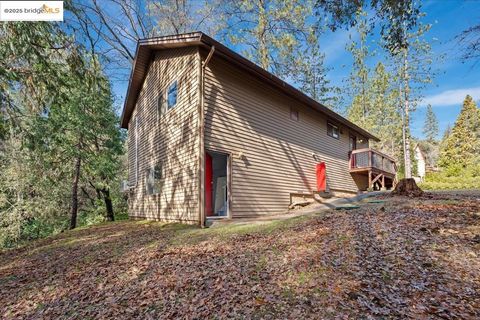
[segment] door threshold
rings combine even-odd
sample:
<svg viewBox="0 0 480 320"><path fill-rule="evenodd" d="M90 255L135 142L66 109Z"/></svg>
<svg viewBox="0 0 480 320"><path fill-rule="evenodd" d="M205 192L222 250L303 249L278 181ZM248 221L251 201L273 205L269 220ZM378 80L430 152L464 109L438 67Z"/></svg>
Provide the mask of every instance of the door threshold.
<svg viewBox="0 0 480 320"><path fill-rule="evenodd" d="M227 219L230 217L226 216L207 216L206 219L214 220L221 219Z"/></svg>

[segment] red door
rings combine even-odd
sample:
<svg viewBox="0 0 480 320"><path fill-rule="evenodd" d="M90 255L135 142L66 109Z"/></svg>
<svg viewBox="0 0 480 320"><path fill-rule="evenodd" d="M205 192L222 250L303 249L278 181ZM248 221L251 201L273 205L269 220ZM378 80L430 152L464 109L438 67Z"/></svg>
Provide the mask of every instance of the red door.
<svg viewBox="0 0 480 320"><path fill-rule="evenodd" d="M208 153L205 153L205 212L206 216L212 216L213 214L212 198L213 200L212 191L213 180L212 182L213 177L212 158Z"/></svg>
<svg viewBox="0 0 480 320"><path fill-rule="evenodd" d="M325 162L321 162L316 164L317 187L317 191L326 191L326 167Z"/></svg>

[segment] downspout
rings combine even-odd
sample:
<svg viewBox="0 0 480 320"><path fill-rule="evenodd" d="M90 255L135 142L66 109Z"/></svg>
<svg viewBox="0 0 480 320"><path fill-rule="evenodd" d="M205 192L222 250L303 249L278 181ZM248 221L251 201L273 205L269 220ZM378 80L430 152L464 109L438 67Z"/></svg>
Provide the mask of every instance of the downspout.
<svg viewBox="0 0 480 320"><path fill-rule="evenodd" d="M199 201L200 225L202 228L205 227L205 222L206 218L205 213L205 192L204 188L205 184L205 175L204 171L205 167L204 134L204 122L205 124L204 115L205 117L204 108L204 94L205 70L215 50L215 46L212 46L208 55L205 61L202 61L200 50L198 52L198 84L199 82L198 90L199 102L198 107L199 119L198 123L199 145L198 155L199 161Z"/></svg>

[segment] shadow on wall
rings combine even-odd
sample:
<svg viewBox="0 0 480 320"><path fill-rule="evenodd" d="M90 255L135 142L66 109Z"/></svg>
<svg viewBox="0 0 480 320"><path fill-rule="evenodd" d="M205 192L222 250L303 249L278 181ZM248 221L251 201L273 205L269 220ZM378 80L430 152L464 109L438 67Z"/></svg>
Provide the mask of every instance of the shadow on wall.
<svg viewBox="0 0 480 320"><path fill-rule="evenodd" d="M357 186L360 191L366 191L368 187L368 175L363 175L352 173L352 177L355 182Z"/></svg>
<svg viewBox="0 0 480 320"><path fill-rule="evenodd" d="M179 52L173 53L174 59L158 54L153 63L147 76L138 100L137 111L140 115L141 122L139 136L139 177L136 196L133 210L136 216L165 220L185 220L194 221L198 220L197 185L196 175L198 168L197 161L198 157L197 152L198 141L196 108L197 108L196 98L197 82L192 73L196 73L194 65L195 57L190 50L179 49ZM177 104L163 115L158 115L158 96L162 92L166 98L166 89L175 79L178 83L178 91ZM146 174L148 169L156 165L161 163L163 180L160 181L161 189L160 194L148 195L146 191Z"/></svg>
<svg viewBox="0 0 480 320"><path fill-rule="evenodd" d="M250 166L255 165L255 160L243 153L240 158L238 152L246 149L247 145L242 133L232 127L231 119L224 113L222 108L218 108L217 103L219 91L216 85L212 85L213 90L207 90L205 95L208 99L205 103L205 149L215 151L227 153L232 153L232 172L231 199L231 206L235 213L235 209L239 204L236 196L241 191L235 181L235 177L240 174L243 168L248 169ZM251 197L249 201L249 206L258 210L266 210L264 203L258 201L256 197ZM220 134L212 125L212 118L221 123L222 128L230 128L229 133ZM245 182L251 190L255 190L255 185L248 181ZM263 145L264 150L268 150L268 146ZM223 135L229 139L222 139Z"/></svg>
<svg viewBox="0 0 480 320"><path fill-rule="evenodd" d="M208 69L210 73L206 87L206 125L205 140L210 142L211 148L219 148L223 151L237 152L247 150L242 161L233 157L233 174L240 174L249 167L253 168L257 166L264 176L261 183L257 179L242 181L242 191L250 187L255 190L260 184L267 183L270 194L281 192L285 193L287 187L277 188L277 184L269 180L283 174L298 176L298 183L291 186L290 192L295 192L299 189L313 191L316 187L315 166L317 162L312 156L313 150L322 156L320 161L326 161L328 173L329 168L335 168L334 178L327 173L327 183L330 188L336 188L348 180L350 187L354 189L355 185L348 171L348 130L342 127L343 133L340 140L328 137L326 130L326 118L322 117L318 112L273 92L271 88L241 71L231 71L232 67L217 59L211 61ZM290 105L301 111L300 116L301 125L296 121L289 119ZM255 196L249 200L249 206L262 208L263 204L255 202ZM234 205L236 196L235 191L236 185L233 181L232 194ZM274 177L269 177L269 173L273 173ZM283 197L288 203L289 197ZM276 108L280 112L272 112ZM214 128L209 127L213 122Z"/></svg>

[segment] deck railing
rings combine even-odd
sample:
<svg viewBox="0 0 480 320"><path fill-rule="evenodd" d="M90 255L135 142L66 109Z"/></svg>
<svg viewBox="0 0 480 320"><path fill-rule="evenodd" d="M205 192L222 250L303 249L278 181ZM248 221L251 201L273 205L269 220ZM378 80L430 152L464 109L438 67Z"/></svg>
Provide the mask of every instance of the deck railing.
<svg viewBox="0 0 480 320"><path fill-rule="evenodd" d="M361 171L358 169L375 169L380 170L387 173L394 174L396 173L396 167L395 160L391 157L376 150L369 148L353 150L350 155L349 166L351 171Z"/></svg>

